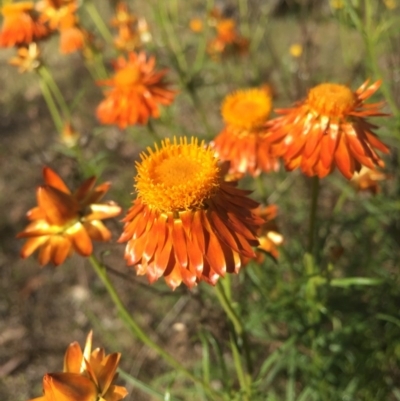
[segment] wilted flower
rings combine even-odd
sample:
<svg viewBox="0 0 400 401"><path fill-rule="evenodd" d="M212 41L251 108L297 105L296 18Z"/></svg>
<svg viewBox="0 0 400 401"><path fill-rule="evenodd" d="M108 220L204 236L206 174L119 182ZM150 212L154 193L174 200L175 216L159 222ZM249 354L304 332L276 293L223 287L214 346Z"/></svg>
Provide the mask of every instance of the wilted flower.
<svg viewBox="0 0 400 401"><path fill-rule="evenodd" d="M266 135L266 130L264 126L268 118L271 111L272 103L270 93L263 89L249 89L237 91L231 94L226 97L222 105L222 116L226 125L222 132L213 140L212 144L219 158L224 161L230 161L229 174L243 173L242 174L248 173L254 176L258 175L262 171L276 170L279 166L276 158L271 156L270 143L265 139Z"/></svg>
<svg viewBox="0 0 400 401"><path fill-rule="evenodd" d="M40 59L40 52L39 48L37 44L33 42L28 45L28 47L19 47L17 51L17 56L10 59L8 63L17 67L19 72L22 73L26 72L30 72L38 68L41 64Z"/></svg>
<svg viewBox="0 0 400 401"><path fill-rule="evenodd" d="M98 84L113 87L106 94L106 98L101 102L97 109L97 116L101 123L106 124L116 124L121 128L125 128L129 125L140 124L146 124L149 117L158 118L160 114L159 108L159 104L166 105L171 104L175 96L175 91L168 89L168 85L163 79L168 70L163 70L158 72L154 72L155 58L151 57L147 60L144 52L136 53L130 52L127 60L122 57L118 58L114 65L116 72L113 78L97 82Z"/></svg>
<svg viewBox="0 0 400 401"><path fill-rule="evenodd" d="M360 171L355 173L350 181L353 187L358 191L367 191L375 195L381 191L379 182L386 180L391 177L390 175L376 169L371 169L367 167L363 166Z"/></svg>
<svg viewBox="0 0 400 401"><path fill-rule="evenodd" d="M254 211L254 213L264 219L264 224L260 228L258 232L258 238L260 245L256 248L259 250L265 252L270 255L275 259L277 259L279 255L279 252L277 248L279 246L283 243L283 235L279 231L278 227L276 223L277 210L277 206L273 204L266 206L261 206Z"/></svg>
<svg viewBox="0 0 400 401"><path fill-rule="evenodd" d="M71 148L77 145L80 135L73 127L69 121L64 124L64 125L61 132L60 141L67 147Z"/></svg>
<svg viewBox="0 0 400 401"><path fill-rule="evenodd" d="M44 167L43 172L45 184L37 188L37 198L38 206L30 210L26 215L31 222L23 231L18 234L16 238L29 238L21 250L21 257L26 258L39 248L39 264L44 265L51 262L58 266L74 251L83 256L89 256L92 252L92 240L107 241L111 239L111 233L104 225L101 220L117 216L121 212L121 208L113 202L97 203L109 189L111 183L104 183L94 188L96 178L92 177L83 182L73 194L58 175L48 167Z"/></svg>
<svg viewBox="0 0 400 401"><path fill-rule="evenodd" d="M199 281L203 280L214 285L220 276L230 273L237 273L243 264L244 258L254 257L252 246L257 246L256 232L262 221L251 212L258 204L247 197L248 192L236 188L236 182L225 182L212 150L193 138L189 143L186 138L174 139L173 144L167 139L162 143L162 147L141 155L142 160L137 166L136 188L138 195L124 220L125 224L124 231L119 240L127 243L125 257L128 265L134 265L138 275L146 275L151 283L163 276L173 290L182 282L191 288Z"/></svg>
<svg viewBox="0 0 400 401"><path fill-rule="evenodd" d="M127 391L125 387L119 386L113 384L117 378L116 370L118 366L121 355L120 353L114 353L106 356L104 349L98 348L91 352L92 342L92 332L90 332L87 338L83 353L81 348L77 342L71 343L67 349L64 359L64 367L63 372L53 373L46 374L43 379L43 396L36 398L30 401L93 401L97 400L106 401L118 401L122 399L127 395Z"/></svg>
<svg viewBox="0 0 400 401"><path fill-rule="evenodd" d="M1 9L4 19L2 28L0 34L0 47L10 47L18 45L27 45L38 39L42 38L48 34L48 28L36 18L34 11L34 3L29 1L26 2L14 3L4 5Z"/></svg>
<svg viewBox="0 0 400 401"><path fill-rule="evenodd" d="M380 80L369 86L367 81L354 92L346 86L337 84L327 83L320 84L309 91L307 98L291 108L276 110L281 116L272 120L269 125L270 134L268 139L277 155L283 158L287 170L294 170L299 166L305 175L312 176L316 175L321 178L329 174L336 166L345 177L350 179L355 171L359 171L363 165L373 169L375 165L383 167L384 163L374 149L387 153L388 149L377 137L373 130L376 126L366 121L366 117L373 116L386 116L380 110L384 103L363 104L365 100L371 96L380 87Z"/></svg>

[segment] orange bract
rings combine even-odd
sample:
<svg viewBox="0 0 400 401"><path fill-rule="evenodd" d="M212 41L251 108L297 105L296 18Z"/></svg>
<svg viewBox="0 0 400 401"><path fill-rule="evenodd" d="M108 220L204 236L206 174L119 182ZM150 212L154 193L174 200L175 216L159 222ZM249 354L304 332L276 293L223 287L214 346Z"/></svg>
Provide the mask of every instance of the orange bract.
<svg viewBox="0 0 400 401"><path fill-rule="evenodd" d="M116 216L121 213L121 208L113 202L97 203L109 189L111 183L104 183L94 188L95 177L89 178L72 194L60 177L50 168L46 167L43 170L44 179L46 184L38 187L37 192L38 206L30 210L26 216L32 221L23 231L18 234L16 238L29 238L21 250L21 257L26 258L39 248L39 261L42 266L50 262L60 265L74 250L82 256L89 256L92 252L92 240L107 241L111 238L111 234L100 220Z"/></svg>
<svg viewBox="0 0 400 401"><path fill-rule="evenodd" d="M17 45L29 44L38 39L42 38L48 34L48 28L34 17L34 2L21 2L19 3L15 3L4 5L1 10L4 17L3 24L0 34L0 47L11 47Z"/></svg>
<svg viewBox="0 0 400 401"><path fill-rule="evenodd" d="M271 155L270 143L265 139L267 132L264 125L267 120L271 110L272 101L269 93L262 89L248 89L235 92L227 96L224 101L222 107L222 115L226 126L218 136L212 141L212 145L216 151L217 156L224 161L230 161L229 174L248 173L254 176L258 175L262 171L277 170L279 166L276 158Z"/></svg>
<svg viewBox="0 0 400 401"><path fill-rule="evenodd" d="M223 182L220 169L211 149L194 139L189 142L184 137L177 141L176 137L172 144L168 139L162 143L162 147L141 156L142 160L137 166L136 188L138 195L124 220L125 224L124 231L119 240L127 243L125 255L128 265L134 265L138 275L146 275L151 283L163 276L170 287L174 289L183 282L190 288L202 280L214 285L220 276L230 273L237 273L246 259L254 256L253 246L257 246L256 231L262 220L254 215L251 210L257 207L257 203L247 197L248 192L236 188L236 182Z"/></svg>
<svg viewBox="0 0 400 401"><path fill-rule="evenodd" d="M383 167L384 163L378 155L375 150L379 150L386 153L390 150L381 142L373 131L376 126L366 121L366 117L373 116L386 116L380 110L384 104L380 103L364 104L364 101L375 93L382 82L378 81L368 87L368 80L354 92L344 85L327 83L316 86L309 91L308 97L293 108L277 110L282 116L271 121L269 125L270 134L268 138L277 154L284 159L287 170L291 170L300 167L305 175L323 177L329 174L336 166L345 177L350 179L356 171L360 171L362 165L372 168L376 165Z"/></svg>
<svg viewBox="0 0 400 401"><path fill-rule="evenodd" d="M100 348L91 351L92 343L92 332L90 332L87 338L84 350L83 351L77 342L71 343L67 349L64 359L64 367L63 372L46 374L43 379L43 389L44 395L30 401L94 401L100 399L106 401L118 401L122 399L127 395L127 390L123 387L112 384L117 378L116 370L118 366L121 355L120 353L114 353L106 356L104 349Z"/></svg>
<svg viewBox="0 0 400 401"><path fill-rule="evenodd" d="M140 124L146 124L149 117L158 118L160 114L159 108L159 104L168 105L172 103L176 92L167 88L168 85L164 82L164 77L167 71L163 70L159 72L154 72L155 62L155 58L151 57L147 60L144 52L136 53L130 52L127 60L122 57L118 58L115 64L115 68L116 72L113 78L98 82L98 84L112 87L112 89L106 92L106 99L101 102L97 109L97 116L101 123L106 124L116 124L121 128L125 128L129 125Z"/></svg>

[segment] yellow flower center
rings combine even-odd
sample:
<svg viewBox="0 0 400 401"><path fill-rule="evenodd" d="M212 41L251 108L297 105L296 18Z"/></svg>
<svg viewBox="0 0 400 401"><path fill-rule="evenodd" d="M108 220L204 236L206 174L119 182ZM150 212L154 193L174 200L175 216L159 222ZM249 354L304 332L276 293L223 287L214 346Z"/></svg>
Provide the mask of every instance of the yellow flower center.
<svg viewBox="0 0 400 401"><path fill-rule="evenodd" d="M271 98L267 92L267 91L260 89L250 89L246 90L241 90L227 96L222 105L222 117L226 123L240 128L247 129L257 128L267 120L271 110L272 105Z"/></svg>
<svg viewBox="0 0 400 401"><path fill-rule="evenodd" d="M325 83L315 87L310 90L307 98L307 102L311 109L317 113L317 114L326 116L330 118L340 118L345 116L353 109L356 99L354 93L346 86L337 84Z"/></svg>
<svg viewBox="0 0 400 401"><path fill-rule="evenodd" d="M186 210L194 210L204 207L204 202L214 195L219 186L220 178L220 171L212 150L205 147L203 142L199 144L197 139L192 138L189 144L186 138L181 138L177 141L175 137L173 144L167 139L162 143L162 147L154 152L150 149L148 155L141 153L142 162L137 163L138 174L135 180L139 198L148 206L161 212L176 212Z"/></svg>
<svg viewBox="0 0 400 401"><path fill-rule="evenodd" d="M114 81L116 86L121 88L134 85L139 81L140 77L140 71L138 67L130 65L130 66L125 67L116 72L116 74L114 78Z"/></svg>

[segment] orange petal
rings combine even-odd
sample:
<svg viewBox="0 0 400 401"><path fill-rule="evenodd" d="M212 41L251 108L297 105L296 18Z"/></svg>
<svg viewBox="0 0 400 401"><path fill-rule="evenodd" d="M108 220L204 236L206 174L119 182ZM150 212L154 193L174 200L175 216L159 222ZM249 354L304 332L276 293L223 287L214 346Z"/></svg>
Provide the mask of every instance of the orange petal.
<svg viewBox="0 0 400 401"><path fill-rule="evenodd" d="M114 217L119 215L122 211L121 207L116 204L112 202L110 202L106 204L91 204L89 208L90 212L89 214L84 217L85 222L86 221L91 220L100 220Z"/></svg>
<svg viewBox="0 0 400 401"><path fill-rule="evenodd" d="M92 240L100 241L104 241L105 242L110 240L111 238L111 233L100 220L94 220L89 222L85 222L83 225L89 236Z"/></svg>
<svg viewBox="0 0 400 401"><path fill-rule="evenodd" d="M187 247L182 221L179 219L173 219L173 226L171 231L172 237L173 247L176 259L182 267L186 267L188 263Z"/></svg>
<svg viewBox="0 0 400 401"><path fill-rule="evenodd" d="M50 401L96 401L97 397L97 390L95 384L88 378L76 373L54 373L50 374L46 374L43 379L43 386L45 397Z"/></svg>
<svg viewBox="0 0 400 401"><path fill-rule="evenodd" d="M21 258L26 258L30 256L37 249L41 246L47 241L49 240L49 236L40 236L42 237L38 237L30 238L26 241L21 250L20 253Z"/></svg>
<svg viewBox="0 0 400 401"><path fill-rule="evenodd" d="M40 186L37 190L37 199L39 207L45 212L48 222L55 225L64 225L69 220L77 216L79 210L79 206L71 196L55 188L48 186Z"/></svg>
<svg viewBox="0 0 400 401"><path fill-rule="evenodd" d="M43 176L46 184L52 187L57 189L62 192L68 194L72 193L70 191L64 182L57 173L56 173L50 168L46 166L46 167L43 168Z"/></svg>
<svg viewBox="0 0 400 401"><path fill-rule="evenodd" d="M80 346L78 342L72 342L68 347L64 357L64 366L63 370L64 372L75 373L81 373L81 367L83 359L83 354Z"/></svg>
<svg viewBox="0 0 400 401"><path fill-rule="evenodd" d="M339 139L337 148L335 154L335 162L337 166L340 171L346 178L351 179L354 173L355 166L354 165L354 160L350 154L349 150L346 143L346 136L342 134Z"/></svg>
<svg viewBox="0 0 400 401"><path fill-rule="evenodd" d="M66 231L66 235L70 237L73 246L76 252L83 256L88 256L92 254L93 248L91 240L88 234L83 225L79 222L76 223Z"/></svg>

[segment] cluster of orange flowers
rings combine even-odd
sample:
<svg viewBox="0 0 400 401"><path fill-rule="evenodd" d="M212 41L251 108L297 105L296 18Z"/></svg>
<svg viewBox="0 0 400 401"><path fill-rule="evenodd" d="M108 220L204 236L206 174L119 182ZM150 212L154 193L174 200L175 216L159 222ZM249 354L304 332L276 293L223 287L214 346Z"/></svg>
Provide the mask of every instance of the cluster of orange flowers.
<svg viewBox="0 0 400 401"><path fill-rule="evenodd" d="M233 54L237 54L242 55L247 53L249 48L249 40L238 33L234 19L225 17L219 8L213 8L207 16L207 22L209 26L215 30L215 36L208 41L207 48L208 55L217 60L222 56L227 56ZM203 23L201 19L195 18L190 21L190 27L193 32L201 32L203 29Z"/></svg>
<svg viewBox="0 0 400 401"><path fill-rule="evenodd" d="M29 1L7 4L2 7L2 12L4 19L2 29L0 33L0 46L5 47L22 46L26 47L35 42L45 38L57 31L60 35L60 51L63 53L69 53L82 48L88 36L87 32L80 26L76 12L78 8L77 0L41 0L36 3Z"/></svg>
<svg viewBox="0 0 400 401"><path fill-rule="evenodd" d="M230 173L258 175L262 171L266 172L277 168L277 158L281 158L288 171L300 168L305 175L312 176L325 177L336 168L349 180L364 166L373 169L384 166L384 162L376 151L388 153L389 149L378 138L374 132L375 126L367 121L365 117L376 116L386 116L380 110L383 106L382 102L369 104L365 104L365 100L372 96L380 86L380 80L369 86L367 81L355 91L344 85L329 83L320 84L310 90L306 99L287 109L275 110L281 115L268 121L268 117L271 107L271 99L260 89L252 89L238 92L228 96L222 106L222 114L227 126L213 141L213 145L220 158L231 162Z"/></svg>
<svg viewBox="0 0 400 401"><path fill-rule="evenodd" d="M151 35L146 21L143 17L139 18L129 11L127 3L123 2L117 2L115 15L111 21L111 26L117 29L117 35L114 40L115 47L120 50L129 52L141 47L143 43L149 42L151 39Z"/></svg>
<svg viewBox="0 0 400 401"><path fill-rule="evenodd" d="M245 174L257 176L262 172L277 171L280 158L288 171L299 168L308 176L326 177L336 168L347 178L359 183L361 189L370 188L382 175L370 173L356 180L355 175L363 167L372 172L385 164L376 151L387 153L388 149L374 133L375 126L367 121L368 116L385 116L381 111L382 103L364 103L379 89L380 81L371 84L367 81L355 91L344 85L329 83L320 84L309 90L307 97L290 108L276 110L278 117L270 119L272 108L271 90L267 87L240 90L228 95L222 103L221 111L225 126L209 145L184 138L164 141L160 147L142 154L137 167L136 187L137 197L124 219L125 226L118 242L126 242L125 259L141 275L146 275L151 283L163 276L171 289L183 284L192 287L202 280L212 284L227 273L235 273L252 258L258 257L252 248L257 247L276 258L283 239L276 226L276 205L257 209L258 204L247 197L248 192L236 188L237 180ZM45 184L37 189L38 206L27 213L31 223L17 236L28 239L21 252L23 258L38 250L40 264L60 264L74 251L85 257L92 253L92 240L108 241L111 235L101 221L119 214L121 210L115 203L97 203L109 188L109 183L94 187L94 178L87 179L75 192L71 192L58 175L48 168L44 168ZM115 75L97 83L108 88L97 110L98 119L104 124L115 124L122 128L137 124L146 124L151 117L156 118L160 115L159 105L171 105L176 94L165 81L166 70L155 71L155 57L147 57L145 53L130 51L126 57L121 56L114 63ZM43 26L54 29L60 27L49 11L50 2L43 1L37 4L42 13L36 20L28 13L33 10L25 5L24 12L32 18L32 32L41 36ZM121 2L113 23L120 31L120 37L130 30L135 18ZM66 0L51 6L65 7L69 14L75 12L76 4ZM228 23L218 14L214 19L219 23Z"/></svg>
<svg viewBox="0 0 400 401"><path fill-rule="evenodd" d="M43 378L43 396L30 400L31 401L90 401L94 400L111 401L119 401L126 397L128 393L125 387L119 386L114 384L117 379L117 375L116 371L120 360L121 354L117 353L106 355L104 349L98 348L92 351L92 332L90 332L86 340L85 346L83 351L78 343L74 342L69 345L65 354L63 372L47 373Z"/></svg>

